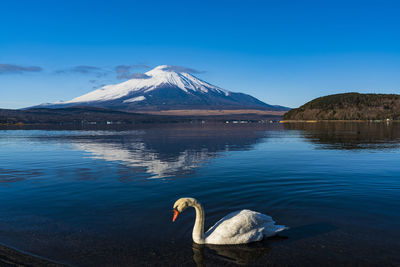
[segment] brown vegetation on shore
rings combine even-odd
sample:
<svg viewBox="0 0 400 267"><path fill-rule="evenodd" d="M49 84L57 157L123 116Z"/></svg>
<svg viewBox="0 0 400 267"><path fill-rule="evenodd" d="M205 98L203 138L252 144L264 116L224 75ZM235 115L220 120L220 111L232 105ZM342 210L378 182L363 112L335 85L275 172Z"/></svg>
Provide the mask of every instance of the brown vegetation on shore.
<svg viewBox="0 0 400 267"><path fill-rule="evenodd" d="M151 111L138 111L137 113L147 114L160 115L165 115L188 116L197 116L201 115L202 116L225 115L249 114L266 115L274 115L281 116L287 111L279 111L257 110L250 109L228 110L205 110L195 109L192 109L188 110L173 110Z"/></svg>

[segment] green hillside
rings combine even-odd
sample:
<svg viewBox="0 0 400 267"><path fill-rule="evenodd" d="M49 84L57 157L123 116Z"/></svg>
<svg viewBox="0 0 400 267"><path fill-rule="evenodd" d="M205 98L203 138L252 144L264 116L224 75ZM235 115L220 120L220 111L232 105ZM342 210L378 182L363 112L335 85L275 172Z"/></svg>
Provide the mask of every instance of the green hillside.
<svg viewBox="0 0 400 267"><path fill-rule="evenodd" d="M314 99L298 108L291 110L284 115L284 120L383 120L387 119L396 120L400 120L400 95L392 94L371 94L349 93L341 94L330 95Z"/></svg>

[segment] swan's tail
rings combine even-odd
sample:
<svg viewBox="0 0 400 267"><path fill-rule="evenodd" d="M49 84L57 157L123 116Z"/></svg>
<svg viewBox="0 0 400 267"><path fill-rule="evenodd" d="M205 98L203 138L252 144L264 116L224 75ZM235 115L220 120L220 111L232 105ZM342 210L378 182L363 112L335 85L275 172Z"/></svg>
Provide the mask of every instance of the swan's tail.
<svg viewBox="0 0 400 267"><path fill-rule="evenodd" d="M282 231L290 229L289 227L282 225L276 225L276 228L275 233L278 233Z"/></svg>
<svg viewBox="0 0 400 267"><path fill-rule="evenodd" d="M283 225L270 225L269 227L265 228L263 232L265 237L269 237L274 236L283 231L288 229L290 228Z"/></svg>

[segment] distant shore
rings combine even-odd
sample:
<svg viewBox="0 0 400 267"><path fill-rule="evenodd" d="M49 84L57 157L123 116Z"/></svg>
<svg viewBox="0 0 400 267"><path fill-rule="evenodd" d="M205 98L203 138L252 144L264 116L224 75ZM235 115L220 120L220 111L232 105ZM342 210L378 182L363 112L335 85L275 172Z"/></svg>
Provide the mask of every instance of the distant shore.
<svg viewBox="0 0 400 267"><path fill-rule="evenodd" d="M400 120L281 120L280 123L311 123L330 122L343 122L362 123L367 123L365 122L372 123L387 123L396 122L400 122Z"/></svg>
<svg viewBox="0 0 400 267"><path fill-rule="evenodd" d="M138 111L137 113L143 114L162 115L188 116L210 116L233 115L249 115L253 114L260 115L265 115L282 116L288 111L276 111L262 110L248 109L226 110L205 110L193 109L191 110L172 110L150 111Z"/></svg>
<svg viewBox="0 0 400 267"><path fill-rule="evenodd" d="M84 126L89 125L140 125L162 123L221 123L239 121L243 121L256 123L273 121L277 122L282 119L282 112L269 111L263 110L177 110L163 111L146 111L146 113L134 113L95 108L79 107L74 108L54 109L46 109L40 108L24 110L8 110L0 109L0 126L46 125L57 125L62 126L80 125ZM151 114L147 112L154 112L159 114Z"/></svg>

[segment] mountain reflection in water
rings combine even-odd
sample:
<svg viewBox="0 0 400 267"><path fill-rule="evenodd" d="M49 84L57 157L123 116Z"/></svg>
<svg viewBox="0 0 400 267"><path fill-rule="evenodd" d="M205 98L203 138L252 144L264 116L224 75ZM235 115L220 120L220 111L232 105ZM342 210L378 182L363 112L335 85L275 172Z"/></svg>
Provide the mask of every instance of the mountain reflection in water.
<svg viewBox="0 0 400 267"><path fill-rule="evenodd" d="M247 128L233 129L229 127L213 127L196 128L172 129L154 129L143 131L138 131L124 132L124 134L116 134L112 132L106 132L93 138L91 135L84 135L79 138L75 138L71 141L75 149L84 151L89 153L89 157L96 159L101 159L107 161L116 161L128 167L132 167L142 173L144 172L149 174L151 178L163 178L173 176L180 177L192 173L194 169L206 163L208 160L219 156L219 152L225 152L237 150L247 150L262 139L267 137L266 131L254 131L254 128Z"/></svg>

